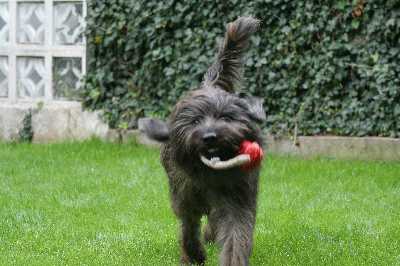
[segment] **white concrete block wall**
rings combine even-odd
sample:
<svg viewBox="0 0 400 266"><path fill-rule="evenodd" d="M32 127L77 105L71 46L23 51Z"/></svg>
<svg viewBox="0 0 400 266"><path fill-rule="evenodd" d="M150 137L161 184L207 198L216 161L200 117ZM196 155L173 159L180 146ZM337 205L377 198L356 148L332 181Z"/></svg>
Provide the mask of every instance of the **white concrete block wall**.
<svg viewBox="0 0 400 266"><path fill-rule="evenodd" d="M23 118L30 108L35 108L39 103L44 107L33 117L34 139L38 141L70 139L76 138L80 139L94 135L102 135L106 127L96 113L83 111L77 97L80 86L81 78L86 72L86 44L83 32L85 24L86 8L86 0L0 0L0 139L10 140L16 138L21 127Z"/></svg>

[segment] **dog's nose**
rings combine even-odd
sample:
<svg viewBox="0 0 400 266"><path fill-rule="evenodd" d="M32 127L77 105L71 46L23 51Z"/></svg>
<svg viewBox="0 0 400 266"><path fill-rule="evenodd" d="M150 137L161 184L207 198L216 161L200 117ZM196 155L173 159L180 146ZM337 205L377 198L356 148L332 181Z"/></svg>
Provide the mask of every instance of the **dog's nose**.
<svg viewBox="0 0 400 266"><path fill-rule="evenodd" d="M217 137L216 133L212 132L208 132L204 134L203 136L203 140L205 143L209 143L216 142L214 141L218 138Z"/></svg>

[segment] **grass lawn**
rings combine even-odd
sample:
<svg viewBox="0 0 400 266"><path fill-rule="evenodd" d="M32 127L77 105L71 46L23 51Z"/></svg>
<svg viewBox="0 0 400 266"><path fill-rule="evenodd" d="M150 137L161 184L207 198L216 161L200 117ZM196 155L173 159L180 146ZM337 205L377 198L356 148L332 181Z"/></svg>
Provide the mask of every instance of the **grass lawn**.
<svg viewBox="0 0 400 266"><path fill-rule="evenodd" d="M179 251L177 240L177 224L169 205L167 182L160 164L158 151L133 144L125 145L108 144L95 140L82 143L43 145L15 144L0 144L0 265L178 265ZM272 156L268 154L262 172L254 251L251 259L252 265L400 265L400 163L344 161L326 159L306 160L298 158ZM217 265L218 248L213 245L207 245L208 265Z"/></svg>

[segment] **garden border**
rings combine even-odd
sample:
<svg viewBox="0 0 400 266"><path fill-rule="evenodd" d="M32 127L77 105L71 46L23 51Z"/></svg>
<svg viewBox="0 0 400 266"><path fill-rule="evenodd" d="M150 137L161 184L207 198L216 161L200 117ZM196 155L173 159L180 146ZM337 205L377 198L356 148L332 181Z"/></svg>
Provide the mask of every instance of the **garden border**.
<svg viewBox="0 0 400 266"><path fill-rule="evenodd" d="M286 137L278 137L266 135L265 141L266 145L266 154L293 155L299 156L307 158L324 157L339 159L375 160L400 161L400 139L383 137L351 137L329 136L300 136L295 139L291 139ZM107 135L106 139L110 141L121 141L125 143L130 141L134 141L147 146L154 147L159 147L160 143L149 139L144 134L137 130L117 131L119 130L110 130Z"/></svg>
<svg viewBox="0 0 400 266"><path fill-rule="evenodd" d="M0 105L0 141L21 141L20 136L21 131L27 130L32 131L33 137L32 141L38 143L43 143L67 141L84 140L92 137L105 138L110 128L100 118L101 113L97 111L95 112L83 110L80 103L76 102L58 101L52 102L29 102L5 103ZM30 112L32 115L28 124L24 123L25 118Z"/></svg>

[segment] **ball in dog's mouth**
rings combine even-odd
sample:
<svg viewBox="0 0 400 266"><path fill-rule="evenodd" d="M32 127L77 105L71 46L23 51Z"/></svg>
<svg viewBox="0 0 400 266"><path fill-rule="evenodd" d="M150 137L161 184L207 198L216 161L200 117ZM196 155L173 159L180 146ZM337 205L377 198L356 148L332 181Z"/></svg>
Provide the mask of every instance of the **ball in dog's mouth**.
<svg viewBox="0 0 400 266"><path fill-rule="evenodd" d="M263 153L262 149L259 144L255 142L251 142L246 140L242 142L239 150L239 154L229 159L223 160L215 154L219 150L213 149L208 149L208 159L205 155L200 155L200 158L203 164L215 170L223 170L230 169L236 167L240 167L243 169L248 169L260 163L263 157Z"/></svg>

